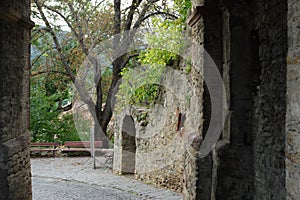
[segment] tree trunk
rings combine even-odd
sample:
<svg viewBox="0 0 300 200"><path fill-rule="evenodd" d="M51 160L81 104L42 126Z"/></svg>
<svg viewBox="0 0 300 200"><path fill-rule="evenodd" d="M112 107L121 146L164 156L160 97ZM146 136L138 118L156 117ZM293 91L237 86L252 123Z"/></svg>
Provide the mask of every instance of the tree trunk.
<svg viewBox="0 0 300 200"><path fill-rule="evenodd" d="M103 141L103 148L108 148L109 140L107 133L107 131L108 125L111 120L113 113L114 104L115 96L118 90L118 83L121 78L121 67L123 63L124 58L123 57L125 56L122 56L118 58L112 63L113 67L113 73L112 82L109 89L104 109L102 111L102 96L101 83L98 83L97 90L97 101L95 107L96 114L98 122L99 123L95 123L95 140L99 140ZM101 82L101 78L99 81Z"/></svg>

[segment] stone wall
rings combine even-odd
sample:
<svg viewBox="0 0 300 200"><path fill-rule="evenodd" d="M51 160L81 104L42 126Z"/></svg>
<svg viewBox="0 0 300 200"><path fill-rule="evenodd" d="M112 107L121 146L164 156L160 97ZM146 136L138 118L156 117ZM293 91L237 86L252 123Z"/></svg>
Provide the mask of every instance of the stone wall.
<svg viewBox="0 0 300 200"><path fill-rule="evenodd" d="M287 39L287 0L265 0L263 1L257 1L257 16L255 25L258 37L259 47L257 54L258 54L260 69L260 76L257 95L255 104L254 121L253 120L254 135L255 183L256 199L286 199L285 168L285 132L286 100L286 77Z"/></svg>
<svg viewBox="0 0 300 200"><path fill-rule="evenodd" d="M30 66L29 62L30 56L30 30L33 25L30 20L30 1L17 1L5 0L0 2L0 16L1 44L0 53L1 57L0 80L0 96L1 100L0 109L0 182L0 199L31 199L31 177L30 168L29 145L30 141L29 124L29 86Z"/></svg>
<svg viewBox="0 0 300 200"><path fill-rule="evenodd" d="M198 180L197 189L194 184L186 185L186 199L285 199L285 160L284 156L285 146L286 72L287 36L287 16L286 1L282 0L249 1L239 0L229 1L207 0L203 3L194 1L194 7L199 6L199 21L204 20L204 35L202 27L192 26L197 30L193 34L193 38L204 38L203 42L205 49L211 55L222 74L227 95L227 105L230 111L222 136L213 149L212 154L207 156L205 160L197 162L196 172ZM204 120L210 115L204 108ZM210 106L204 98L204 107ZM200 59L199 54L192 54L195 58ZM186 174L191 173L185 169ZM206 126L204 122L204 132Z"/></svg>
<svg viewBox="0 0 300 200"><path fill-rule="evenodd" d="M300 100L299 102L300 96L300 1L288 0L288 23L289 49L287 63L287 89L288 87L287 96L287 122L286 127L287 131L286 140L286 177L287 199L291 200L295 200L299 198L300 194L300 129Z"/></svg>
<svg viewBox="0 0 300 200"><path fill-rule="evenodd" d="M192 47L186 50L186 55L181 55L183 58L179 66L173 67L166 71L162 85L164 86L165 92L161 97L162 101L155 107L149 110L139 111L133 107L125 109L126 111L116 117L115 128L115 136L114 173L124 173L124 153L122 128L125 116L132 116L135 122L136 138L135 174L137 179L183 193L186 199L195 199L197 195L197 186L205 195L210 197L211 184L207 183L211 181L212 169L212 159L199 159L197 157L200 144L204 137L203 128L203 121L208 126L209 118L209 111L203 119L203 94L204 90L203 69L204 60L203 58L204 50L203 46L204 36L204 21L196 15L189 20L194 27L188 31L194 36L192 41L186 41ZM184 62L193 53L191 70L187 75ZM178 130L179 114L185 118ZM201 177L197 177L197 171L201 171ZM206 178L204 182L200 182L198 178ZM204 1L197 1L200 6ZM197 165L201 162L201 166Z"/></svg>
<svg viewBox="0 0 300 200"><path fill-rule="evenodd" d="M183 186L183 176L185 149L184 139L182 131L186 121L189 121L190 113L189 109L190 103L187 97L191 95L188 89L188 81L180 70L175 70L169 67L164 74L164 79L162 84L164 88L159 102L153 107L149 109L145 109L137 108L133 106L124 110L127 110L115 116L116 120L115 125L115 149L113 169L115 173L119 173L123 174L130 173L134 173L136 178L145 182L160 186L178 192L182 192ZM136 152L128 151L128 146L131 146L127 142L128 134L135 137ZM128 127L129 121L125 119L131 116L135 127ZM126 166L134 164L134 171L128 169ZM181 124L178 124L181 117Z"/></svg>
<svg viewBox="0 0 300 200"><path fill-rule="evenodd" d="M166 105L167 110L159 108L151 111L149 115L148 124L144 132L140 130L137 136L136 173L136 178L145 182L160 186L174 191L181 192L183 187L182 184L184 163L183 162L184 148L183 139L180 135L180 132L175 129L177 129L178 115L176 115L176 105L180 105L174 100L172 106ZM158 129L155 128L159 126L162 121L164 121L164 126L162 126Z"/></svg>
<svg viewBox="0 0 300 200"><path fill-rule="evenodd" d="M143 127L136 126L137 133L136 168L137 178L170 188L172 184L166 174L180 175L183 170L183 178L171 181L182 185L185 199L220 199L224 200L241 199L286 199L285 142L286 94L286 63L288 42L287 31L287 0L234 0L230 1L212 0L195 0L188 22L192 29L192 37L196 45L192 45L192 66L189 78L189 86L191 93L190 106L185 105L166 92L166 103L163 107L152 111L154 118L150 119L150 125ZM218 141L207 156L203 158L198 155L200 147L205 140L211 116L212 99L208 96L212 93L204 85L205 79L210 78L206 76L206 65L210 65L209 59L205 56L204 49L210 55L222 76L226 93L225 104L229 110L224 129ZM288 190L291 199L297 196L298 171L297 130L297 110L288 115L288 149L288 174L287 183L292 185ZM187 116L183 131L178 135L174 128L178 118L173 113L177 106ZM291 88L295 89L294 93L289 92L289 98L295 102L297 97L297 79L298 73L289 74ZM296 47L295 42L299 39L296 33L294 39L290 40L295 48L290 50L289 59L293 65L298 64ZM152 121L154 128L160 120L154 117L165 115L167 120L161 130L149 132ZM177 142L174 146L158 153L150 154L149 152L165 146L173 140ZM298 24L294 21L290 20L290 35L294 34ZM183 156L178 161L169 155L183 152ZM170 161L174 164L159 170L153 170ZM136 124L140 122L137 117L130 111L128 114L134 116ZM290 19L297 19L297 14L290 14ZM292 11L298 7L291 3ZM157 133L149 136L148 133ZM289 68L296 70L295 66ZM146 173L140 173L146 169ZM222 108L223 104L217 106Z"/></svg>
<svg viewBox="0 0 300 200"><path fill-rule="evenodd" d="M204 40L204 23L203 18L198 14L200 14L196 7L194 6L191 12L192 13L187 22L191 27L192 43L193 43L192 50L192 66L190 79L191 81L191 89L192 93L191 102L191 111L189 119L187 122L187 127L193 127L192 131L186 128L184 132L185 140L185 149L186 153L185 158L184 181L184 187L183 194L186 199L195 199L196 195L197 189L201 190L206 195L210 192L207 188L207 185L210 185L211 165L210 159L201 159L203 160L198 159L198 152L200 143L203 139L203 124L204 120L210 120L208 119L204 119L203 112L203 102L204 84L203 75L204 71L203 67L204 61L203 56L204 52L204 48L203 44ZM206 177L202 177L204 182L199 183L197 175L198 170L202 170L203 174L206 174ZM194 5L203 5L203 1L201 0L199 1L194 1ZM204 164L199 167L197 164L199 163Z"/></svg>

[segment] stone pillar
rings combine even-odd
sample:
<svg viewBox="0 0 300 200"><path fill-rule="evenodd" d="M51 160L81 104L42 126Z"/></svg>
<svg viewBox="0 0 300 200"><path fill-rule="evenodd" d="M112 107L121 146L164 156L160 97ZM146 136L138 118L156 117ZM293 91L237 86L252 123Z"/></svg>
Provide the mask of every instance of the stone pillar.
<svg viewBox="0 0 300 200"><path fill-rule="evenodd" d="M253 121L254 139L255 179L255 199L264 199L268 200L275 199L286 199L285 168L285 142L286 132L285 128L286 124L286 80L287 64L286 64L288 40L287 33L287 0L261 0L256 2L256 16L255 29L258 45L258 50L257 54L260 71L259 82L257 89L257 96L255 100L255 108L253 115L255 120Z"/></svg>
<svg viewBox="0 0 300 200"><path fill-rule="evenodd" d="M183 184L183 191L184 199L188 200L201 199L205 200L210 198L212 165L211 155L210 155L203 159L199 159L199 148L204 137L203 132L203 118L208 116L203 116L203 103L204 83L203 76L204 70L203 66L204 62L204 53L203 49L204 35L203 7L204 2L201 0L195 0L193 3L193 9L187 21L188 24L191 28L193 44L192 51L191 85L192 94L191 99L191 104L193 107L188 118L191 127L194 127L194 132L190 133L185 133L185 144L186 151Z"/></svg>
<svg viewBox="0 0 300 200"><path fill-rule="evenodd" d="M287 117L286 119L287 123L286 127L287 131L286 140L286 172L287 200L297 200L300 196L300 131L300 32L299 28L300 22L300 1L292 0L288 0L288 25L289 49L287 63L288 64L287 69Z"/></svg>
<svg viewBox="0 0 300 200"><path fill-rule="evenodd" d="M30 20L30 0L23 1L11 0L3 0L0 4L0 28L1 32L0 36L1 40L0 56L1 54L0 65L0 96L1 100L0 109L0 192L0 199L19 199L26 200L32 198L31 189L30 153L29 150L30 139L29 124L29 96L30 86L29 82L30 74L30 31L34 24Z"/></svg>
<svg viewBox="0 0 300 200"><path fill-rule="evenodd" d="M286 68L287 46L287 0L263 0L259 1L235 0L230 1L212 0L205 0L200 10L201 17L197 17L198 21L204 20L202 26L197 26L194 22L196 18L192 16L189 22L194 26L193 38L201 38L205 48L214 60L222 75L228 95L227 102L230 112L230 118L219 141L215 146L211 159L207 158L210 162L204 163L199 162L197 167L188 167L194 165L187 165L186 171L188 176L186 184L186 199L246 199L285 199L286 195L285 174L285 130L286 96ZM297 137L296 120L294 124L290 122L292 132L290 142L294 142L291 149L291 159L287 161L297 165L290 175L294 176L299 170L298 163ZM194 185L193 172L198 179L197 189L193 190ZM200 52L193 52L193 58L201 59ZM299 181L296 176L292 181L295 189ZM205 110L207 106L204 98L204 119L206 116ZM295 87L297 73L293 73ZM195 0L193 3L198 6L202 4ZM293 4L293 11L298 7ZM297 57L295 56L291 60L295 61ZM294 98L298 97L294 91ZM202 94L197 93L201 99ZM292 19L298 19L294 15ZM293 118L299 119L298 115ZM212 171L208 170L211 165ZM294 193L295 197L300 195ZM299 26L295 22L295 27ZM295 109L295 113L299 112Z"/></svg>

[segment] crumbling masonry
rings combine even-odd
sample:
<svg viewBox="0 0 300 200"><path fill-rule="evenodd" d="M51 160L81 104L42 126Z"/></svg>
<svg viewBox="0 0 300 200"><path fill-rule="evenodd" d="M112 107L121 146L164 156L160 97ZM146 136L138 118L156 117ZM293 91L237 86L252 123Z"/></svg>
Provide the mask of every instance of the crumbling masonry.
<svg viewBox="0 0 300 200"><path fill-rule="evenodd" d="M0 108L0 195L0 200L13 199L20 199L24 200L31 199L31 179L29 149L30 138L29 127L29 101L30 51L30 31L34 24L30 20L30 0L20 1L3 0L0 4L0 32L1 44L0 52L1 57L0 80L0 97L1 101Z"/></svg>

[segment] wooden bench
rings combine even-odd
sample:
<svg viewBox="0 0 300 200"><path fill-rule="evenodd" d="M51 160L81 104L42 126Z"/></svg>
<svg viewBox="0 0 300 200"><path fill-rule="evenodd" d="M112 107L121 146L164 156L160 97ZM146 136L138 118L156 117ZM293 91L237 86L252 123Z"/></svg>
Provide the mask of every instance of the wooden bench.
<svg viewBox="0 0 300 200"><path fill-rule="evenodd" d="M88 153L90 156L91 148L91 142L89 141L68 141L66 143L65 141L64 148L61 149L62 154L63 153L68 153L66 154L70 155L70 153ZM100 150L102 146L102 141L95 141L95 146L94 144L95 151Z"/></svg>
<svg viewBox="0 0 300 200"><path fill-rule="evenodd" d="M31 143L31 147L30 152L31 155L36 155L38 152L42 157L42 152L46 152L47 154L50 153L55 157L55 154L57 150L58 152L59 143L53 142L38 142L34 143Z"/></svg>

